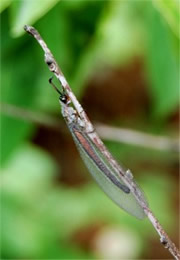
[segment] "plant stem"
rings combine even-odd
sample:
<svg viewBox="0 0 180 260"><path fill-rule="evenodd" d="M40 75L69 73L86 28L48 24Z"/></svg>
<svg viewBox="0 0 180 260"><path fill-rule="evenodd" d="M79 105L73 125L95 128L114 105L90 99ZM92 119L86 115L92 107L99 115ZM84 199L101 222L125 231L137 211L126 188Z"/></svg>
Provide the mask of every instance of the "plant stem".
<svg viewBox="0 0 180 260"><path fill-rule="evenodd" d="M101 151L108 160L110 161L113 168L117 170L119 167L121 171L121 168L118 164L112 157L112 156L106 148L99 137L96 133L92 124L88 118L85 112L73 93L62 72L53 56L51 52L42 38L36 29L30 26L26 25L24 28L26 32L32 35L38 42L44 51L45 57L45 62L48 66L51 72L53 72L62 85L65 92L70 99L75 109L83 121L86 127L86 132L89 133L89 136L95 144L96 144L100 147ZM126 184L130 187L140 206L143 208L144 212L150 221L160 237L160 241L169 251L174 257L176 259L180 259L180 253L173 242L170 239L148 206L144 202L139 195L138 190L133 181L125 176L122 170L122 176Z"/></svg>

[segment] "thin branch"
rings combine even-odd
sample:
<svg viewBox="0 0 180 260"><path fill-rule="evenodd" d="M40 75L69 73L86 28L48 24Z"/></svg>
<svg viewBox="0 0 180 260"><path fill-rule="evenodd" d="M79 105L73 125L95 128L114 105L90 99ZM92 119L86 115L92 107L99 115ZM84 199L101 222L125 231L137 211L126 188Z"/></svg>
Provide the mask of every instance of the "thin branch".
<svg viewBox="0 0 180 260"><path fill-rule="evenodd" d="M97 131L102 139L107 140L143 147L150 149L160 150L162 151L179 152L179 144L178 139L168 137L164 136L158 136L126 128L114 127L99 123L95 123L95 127ZM1 103L1 113L15 118L19 118L19 119L55 129L58 131L64 129L64 124L56 117L52 115L46 114L42 112L30 110L30 109L19 107L15 105L7 103Z"/></svg>
<svg viewBox="0 0 180 260"><path fill-rule="evenodd" d="M148 206L142 198L140 190L137 187L135 183L131 174L125 174L117 162L113 159L111 155L102 142L99 137L94 130L94 128L83 109L79 102L78 102L71 89L60 69L57 63L49 49L46 44L41 37L37 30L30 26L25 25L24 30L32 35L38 42L44 51L45 57L45 61L49 68L54 74L61 83L64 90L68 97L71 101L74 106L75 110L79 116L79 117L84 124L84 127L89 137L98 147L103 154L110 162L114 170L120 174L123 181L127 184L137 201L144 211L148 218L151 222L155 229L158 233L160 237L160 240L164 247L169 249L169 252L173 255L175 259L180 259L180 254L178 250L174 244L170 239L156 218L153 214Z"/></svg>
<svg viewBox="0 0 180 260"><path fill-rule="evenodd" d="M135 145L142 147L156 149L156 150L171 151L179 152L179 144L178 139L166 137L164 136L158 136L130 129L125 128L113 127L102 124L97 123L96 126L97 131L101 134L100 135L103 139L121 142L128 144Z"/></svg>
<svg viewBox="0 0 180 260"><path fill-rule="evenodd" d="M17 106L12 104L6 103L0 103L1 107L1 113L8 116L21 119L21 120L34 123L38 125L42 125L43 126L48 127L59 130L61 127L60 128L61 121L57 118L54 116L48 115L42 112L34 111L31 110L26 108L20 107Z"/></svg>

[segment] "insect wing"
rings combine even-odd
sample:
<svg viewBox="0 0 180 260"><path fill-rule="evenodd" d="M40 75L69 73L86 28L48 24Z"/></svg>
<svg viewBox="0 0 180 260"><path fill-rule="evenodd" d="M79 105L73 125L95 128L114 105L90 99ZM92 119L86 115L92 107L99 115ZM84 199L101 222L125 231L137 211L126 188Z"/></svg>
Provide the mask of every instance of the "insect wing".
<svg viewBox="0 0 180 260"><path fill-rule="evenodd" d="M87 153L87 149L92 149L91 154L94 154L100 157L100 150L97 154L97 151L96 153L97 147L95 148L93 144L87 136L84 137L84 134L79 131L78 130L78 135L82 135L83 139L86 138L86 143L82 143L77 135L77 133L74 127L70 127L70 130L72 134L74 140L82 158L86 166L93 177L105 193L117 204L123 209L132 215L140 219L144 219L145 215L143 210L132 193L127 193L125 192L120 188L109 178L107 176L104 172L100 167L98 167L97 163L93 158L93 156L90 156L90 153ZM106 165L107 168L109 168L106 161L104 160L103 155L100 159L102 164ZM117 174L114 173L111 168L111 174L117 178ZM122 185L126 186L120 178L119 176L119 181ZM84 146L88 146L88 148L86 147Z"/></svg>

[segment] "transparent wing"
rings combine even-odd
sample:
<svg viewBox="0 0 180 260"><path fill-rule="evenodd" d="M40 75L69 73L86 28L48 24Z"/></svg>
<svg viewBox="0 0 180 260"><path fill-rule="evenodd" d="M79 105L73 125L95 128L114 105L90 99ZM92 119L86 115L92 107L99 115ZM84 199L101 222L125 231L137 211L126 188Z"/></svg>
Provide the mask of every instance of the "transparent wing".
<svg viewBox="0 0 180 260"><path fill-rule="evenodd" d="M94 161L88 154L79 141L74 133L72 129L70 129L72 133L73 137L74 140L82 158L89 171L93 177L105 193L118 205L123 209L132 215L140 219L144 219L145 215L143 210L132 193L126 193L116 185L105 175L103 171L99 169ZM118 175L114 173L113 172L111 168L111 173L118 178L119 178L119 182L120 182L124 185L125 185ZM105 163L108 168L107 161L103 160L103 157L101 157L102 163ZM97 146L95 150L92 143L91 144L92 148L94 149L93 152L97 153ZM98 155L98 157L100 152L99 150ZM145 198L144 201L146 201Z"/></svg>

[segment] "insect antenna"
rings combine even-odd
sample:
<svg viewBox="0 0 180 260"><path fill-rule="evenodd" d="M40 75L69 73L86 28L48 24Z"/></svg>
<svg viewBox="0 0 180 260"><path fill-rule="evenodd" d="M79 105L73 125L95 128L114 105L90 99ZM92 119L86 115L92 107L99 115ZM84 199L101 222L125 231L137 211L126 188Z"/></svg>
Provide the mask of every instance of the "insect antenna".
<svg viewBox="0 0 180 260"><path fill-rule="evenodd" d="M54 84L52 81L53 79L53 75L49 80L49 82L53 87L60 95L61 97L63 95L60 91Z"/></svg>
<svg viewBox="0 0 180 260"><path fill-rule="evenodd" d="M52 76L49 80L49 82L58 93L59 93L60 97L59 96L60 101L61 101L65 104L69 103L68 102L68 98L66 94L65 95L64 91L62 92L56 87L52 81L53 77Z"/></svg>

